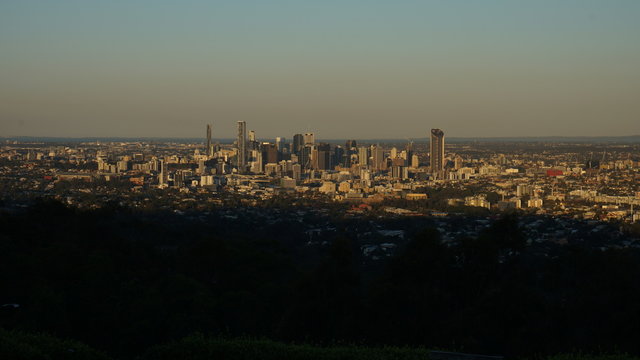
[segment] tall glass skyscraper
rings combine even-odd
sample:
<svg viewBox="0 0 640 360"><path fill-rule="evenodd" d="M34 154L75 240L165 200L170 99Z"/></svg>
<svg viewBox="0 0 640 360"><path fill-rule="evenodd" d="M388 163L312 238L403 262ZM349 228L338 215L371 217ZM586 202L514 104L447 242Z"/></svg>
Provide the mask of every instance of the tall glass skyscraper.
<svg viewBox="0 0 640 360"><path fill-rule="evenodd" d="M209 124L207 124L206 131L207 142L206 153L207 156L212 156L212 132L211 125Z"/></svg>
<svg viewBox="0 0 640 360"><path fill-rule="evenodd" d="M246 121L238 121L238 129L237 146L238 150L237 157L237 162L238 172L242 174L246 172L247 147L246 140Z"/></svg>
<svg viewBox="0 0 640 360"><path fill-rule="evenodd" d="M430 153L431 173L439 177L443 177L444 163L444 132L439 129L431 129L430 146Z"/></svg>

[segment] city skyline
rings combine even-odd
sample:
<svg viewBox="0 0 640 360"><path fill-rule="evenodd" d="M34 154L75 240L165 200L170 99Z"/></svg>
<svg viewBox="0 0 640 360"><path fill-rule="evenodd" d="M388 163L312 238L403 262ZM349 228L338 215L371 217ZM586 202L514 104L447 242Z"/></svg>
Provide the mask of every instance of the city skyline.
<svg viewBox="0 0 640 360"><path fill-rule="evenodd" d="M545 1L518 3L494 0L475 3L458 1L373 3L361 1L333 2L201 2L193 0L173 4L142 1L119 3L61 1L35 4L28 1L7 1L0 3L0 47L4 55L0 61L0 135L9 136L199 137L203 123L214 122L217 136L234 138L236 121L252 122L254 130L266 137L280 136L286 129L315 132L325 138L401 138L418 129L441 127L460 137L527 136L619 136L639 134L640 104L636 100L640 92L639 2L618 0L605 2Z"/></svg>
<svg viewBox="0 0 640 360"><path fill-rule="evenodd" d="M640 0L237 0L55 0L0 0L0 274L0 326L0 358L73 357L91 360L195 358L259 359L292 358L539 360L640 360L640 138Z"/></svg>

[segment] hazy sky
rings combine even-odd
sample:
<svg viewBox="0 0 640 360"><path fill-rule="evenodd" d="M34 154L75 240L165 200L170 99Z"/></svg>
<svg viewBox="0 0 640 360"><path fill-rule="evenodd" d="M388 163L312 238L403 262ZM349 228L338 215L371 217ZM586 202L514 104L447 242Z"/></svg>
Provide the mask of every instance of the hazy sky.
<svg viewBox="0 0 640 360"><path fill-rule="evenodd" d="M432 127L442 128L448 136L627 135L640 133L640 0L530 0L445 0L435 1L383 0L200 1L124 0L0 0L0 136L205 136L205 123L213 123L214 137L233 137L237 120L242 120L262 138L312 131L320 138L424 138Z"/></svg>

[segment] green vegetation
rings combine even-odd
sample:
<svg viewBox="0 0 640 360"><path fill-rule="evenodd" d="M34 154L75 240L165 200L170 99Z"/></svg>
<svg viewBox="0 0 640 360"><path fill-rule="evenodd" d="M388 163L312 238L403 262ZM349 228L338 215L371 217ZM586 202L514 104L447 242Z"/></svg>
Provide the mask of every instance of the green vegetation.
<svg viewBox="0 0 640 360"><path fill-rule="evenodd" d="M118 359L132 359L156 345L171 343L162 349L200 343L198 350L218 341L188 336L198 332L215 336L266 338L284 343L357 344L379 350L387 345L447 349L520 358L569 352L578 349L590 353L620 351L640 355L640 285L640 250L631 247L603 251L571 244L550 250L525 246L528 240L511 215L492 222L474 238L460 238L456 243L442 243L439 230L427 227L409 231L410 220L398 219L394 228L406 229L407 239L398 242L398 252L373 263L363 256L357 237L376 228L373 220L330 221L311 212L300 217L302 222L334 230L315 235L291 216L296 214L280 210L258 220L258 213L220 212L202 220L159 212L143 215L114 206L94 211L81 211L56 202L42 202L21 211L0 214L0 304L20 304L0 308L0 328L36 333L44 332L81 341Z"/></svg>
<svg viewBox="0 0 640 360"><path fill-rule="evenodd" d="M195 360L223 359L244 360L278 360L282 359L299 360L310 360L314 359L323 360L357 360L361 359L374 360L407 360L418 359L422 360L428 358L428 350L418 348L380 347L374 348L355 346L331 346L323 347L308 345L289 345L269 340L235 339L226 339L215 337L206 337L200 334L196 334L178 341L152 348L143 356L141 360L169 360L183 358Z"/></svg>
<svg viewBox="0 0 640 360"><path fill-rule="evenodd" d="M82 343L72 340L63 340L49 335L29 333L18 331L8 331L0 328L0 359L9 360L68 360L109 360L110 358L102 353L97 351Z"/></svg>
<svg viewBox="0 0 640 360"><path fill-rule="evenodd" d="M206 336L200 333L196 333L179 340L151 347L134 358L140 360L171 360L178 359L201 360L278 360L282 359L297 360L398 360L429 360L429 352L426 348L404 347L369 347L353 345L339 345L321 346L306 344L288 344L265 339L239 338L227 338L216 336ZM8 331L0 328L0 359L7 360L111 360L108 356L77 341L57 338L51 335L18 331ZM576 353L534 358L540 360L639 360L639 358L623 354L589 354Z"/></svg>
<svg viewBox="0 0 640 360"><path fill-rule="evenodd" d="M599 355L589 354L576 353L572 354L562 354L546 357L547 360L636 360L640 358L631 356L630 355L621 353L617 354L597 354Z"/></svg>

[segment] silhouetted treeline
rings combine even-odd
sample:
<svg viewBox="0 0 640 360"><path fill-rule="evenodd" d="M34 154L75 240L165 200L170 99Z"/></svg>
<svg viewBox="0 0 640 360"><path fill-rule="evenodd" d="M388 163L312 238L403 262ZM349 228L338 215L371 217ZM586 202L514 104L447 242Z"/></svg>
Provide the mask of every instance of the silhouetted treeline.
<svg viewBox="0 0 640 360"><path fill-rule="evenodd" d="M358 244L342 230L350 223L337 224L338 235L327 239L324 247L309 249L307 237L296 238L297 229L276 224L269 231L233 233L224 230L224 223L204 224L167 213L139 214L116 206L94 211L79 211L55 202L40 202L22 213L0 215L0 328L43 332L73 338L120 358L133 357L152 345L179 339L195 332L235 336L248 335L286 341L301 341L319 344L350 343L369 345L404 345L519 356L579 351L622 351L640 355L640 256L637 250L625 249L601 251L567 245L552 254L531 251L513 216L499 219L476 239L462 239L454 245L442 244L438 231L428 228L414 234L398 254L374 269L364 263Z"/></svg>

